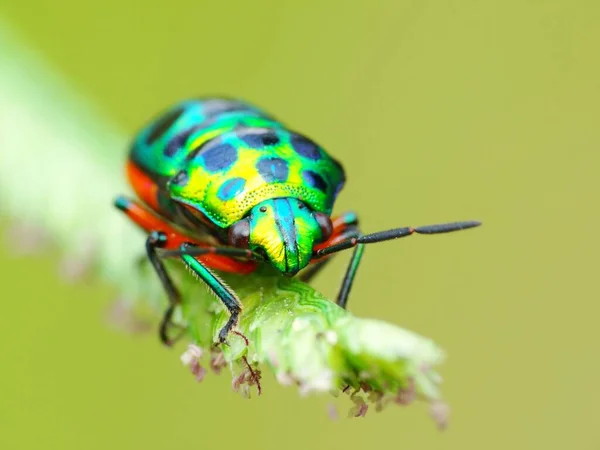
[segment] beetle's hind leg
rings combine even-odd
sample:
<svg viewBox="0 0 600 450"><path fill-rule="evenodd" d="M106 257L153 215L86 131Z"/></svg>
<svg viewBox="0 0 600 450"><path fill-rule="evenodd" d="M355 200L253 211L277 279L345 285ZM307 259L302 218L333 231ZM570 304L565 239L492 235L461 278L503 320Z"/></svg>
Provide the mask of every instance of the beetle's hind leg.
<svg viewBox="0 0 600 450"><path fill-rule="evenodd" d="M181 334L174 339L170 339L168 335L168 329L172 324L172 317L175 309L181 300L180 293L174 284L157 252L157 249L166 247L168 243L167 235L163 232L159 231L151 231L152 228L160 229L165 227L159 219L138 203L123 196L119 196L115 201L115 206L122 211L133 221L145 230L149 232L145 245L147 258L151 263L161 282L168 295L169 305L164 315L159 328L159 335L162 342L166 345L170 346L174 344L181 335Z"/></svg>
<svg viewBox="0 0 600 450"><path fill-rule="evenodd" d="M349 294L357 272L364 250L364 244L358 244L353 253L342 282L336 301L337 304L343 308L346 309Z"/></svg>
<svg viewBox="0 0 600 450"><path fill-rule="evenodd" d="M157 253L157 249L166 246L168 240L164 232L151 232L146 241L146 249L147 255L159 278L167 294L169 301L169 305L161 321L159 329L159 335L162 342L166 345L172 345L180 336L173 340L169 339L168 332L169 326L173 324L172 319L175 309L179 305L181 301L180 293L175 286L164 265Z"/></svg>

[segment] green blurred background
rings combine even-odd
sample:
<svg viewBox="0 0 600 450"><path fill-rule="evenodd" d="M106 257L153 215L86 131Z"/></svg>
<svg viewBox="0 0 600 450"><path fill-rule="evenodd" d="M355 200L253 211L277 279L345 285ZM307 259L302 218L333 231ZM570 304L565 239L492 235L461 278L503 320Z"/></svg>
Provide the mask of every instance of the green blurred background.
<svg viewBox="0 0 600 450"><path fill-rule="evenodd" d="M600 4L596 1L485 1L292 2L116 1L95 2L2 0L0 13L110 120L129 133L169 103L187 96L224 93L253 101L320 142L344 162L350 180L338 201L338 210L357 209L365 230L467 219L482 219L483 228L449 236L415 238L369 247L349 306L357 315L384 318L437 340L450 355L442 369L445 396L452 407L451 427L441 434L433 427L424 405L369 413L365 419L330 421L325 397L300 398L296 391L267 380L262 398L245 401L231 391L229 376L210 376L199 386L179 363L179 352L163 349L153 333L133 337L113 331L103 320L106 307L117 294L113 288L96 283L64 284L56 274L56 256L17 257L4 247L0 255L3 315L0 333L3 361L0 373L0 449L244 448L249 449L409 448L413 449L600 448L598 330L597 252L600 91ZM340 257L315 284L327 294L334 296L347 256ZM349 401L336 401L343 418ZM114 214L109 205L97 214Z"/></svg>

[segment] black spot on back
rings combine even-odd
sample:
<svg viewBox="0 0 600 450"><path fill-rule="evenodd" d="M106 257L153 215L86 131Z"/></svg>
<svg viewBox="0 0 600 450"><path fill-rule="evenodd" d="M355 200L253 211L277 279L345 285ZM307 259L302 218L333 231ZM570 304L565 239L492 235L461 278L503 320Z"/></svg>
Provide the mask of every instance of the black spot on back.
<svg viewBox="0 0 600 450"><path fill-rule="evenodd" d="M277 144L280 142L279 138L275 133L271 131L265 131L261 132L246 133L242 132L238 133L238 137L249 147L255 149L260 149L268 146L272 146Z"/></svg>
<svg viewBox="0 0 600 450"><path fill-rule="evenodd" d="M185 111L185 107L181 107L167 113L155 123L146 141L148 145L151 145L168 131L168 130L179 118Z"/></svg>
<svg viewBox="0 0 600 450"><path fill-rule="evenodd" d="M192 128L188 130L177 135L170 140L165 147L164 152L164 156L169 157L173 157L177 152L179 150L183 147L190 136L197 128Z"/></svg>
<svg viewBox="0 0 600 450"><path fill-rule="evenodd" d="M267 146L279 144L279 138L273 133L271 133L266 135L262 136L262 143Z"/></svg>
<svg viewBox="0 0 600 450"><path fill-rule="evenodd" d="M318 147L315 143L304 137L296 135L291 138L291 144L294 150L300 155L309 159L316 160L320 159L321 155Z"/></svg>
<svg viewBox="0 0 600 450"><path fill-rule="evenodd" d="M215 172L227 169L237 161L237 151L233 145L226 143L222 143L200 152L200 156L203 160L205 169L211 172Z"/></svg>
<svg viewBox="0 0 600 450"><path fill-rule="evenodd" d="M326 181L317 173L309 170L305 170L302 174L303 179L308 185L321 191L326 193L328 187Z"/></svg>
<svg viewBox="0 0 600 450"><path fill-rule="evenodd" d="M281 182L286 181L288 177L289 171L288 163L284 160L280 158L263 158L257 162L257 169L263 179L267 182Z"/></svg>

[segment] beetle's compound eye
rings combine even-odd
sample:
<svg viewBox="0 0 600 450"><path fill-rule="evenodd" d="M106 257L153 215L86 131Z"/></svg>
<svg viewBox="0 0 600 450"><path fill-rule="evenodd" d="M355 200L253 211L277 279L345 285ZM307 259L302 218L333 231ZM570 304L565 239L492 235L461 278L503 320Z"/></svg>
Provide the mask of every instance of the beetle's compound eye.
<svg viewBox="0 0 600 450"><path fill-rule="evenodd" d="M250 224L248 219L243 219L231 225L229 232L229 243L233 246L237 248L249 248Z"/></svg>
<svg viewBox="0 0 600 450"><path fill-rule="evenodd" d="M331 235L333 230L333 226L331 220L329 216L323 213L315 212L314 216L320 228L321 232L321 237L318 242L323 242L327 240Z"/></svg>

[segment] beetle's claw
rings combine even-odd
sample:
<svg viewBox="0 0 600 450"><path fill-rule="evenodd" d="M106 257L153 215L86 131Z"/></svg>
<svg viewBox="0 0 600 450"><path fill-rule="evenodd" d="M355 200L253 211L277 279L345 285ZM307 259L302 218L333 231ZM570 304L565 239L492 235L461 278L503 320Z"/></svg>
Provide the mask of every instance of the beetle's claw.
<svg viewBox="0 0 600 450"><path fill-rule="evenodd" d="M219 332L218 341L216 345L218 346L222 345L227 346L229 346L229 343L227 339L228 332L229 331L224 328Z"/></svg>

